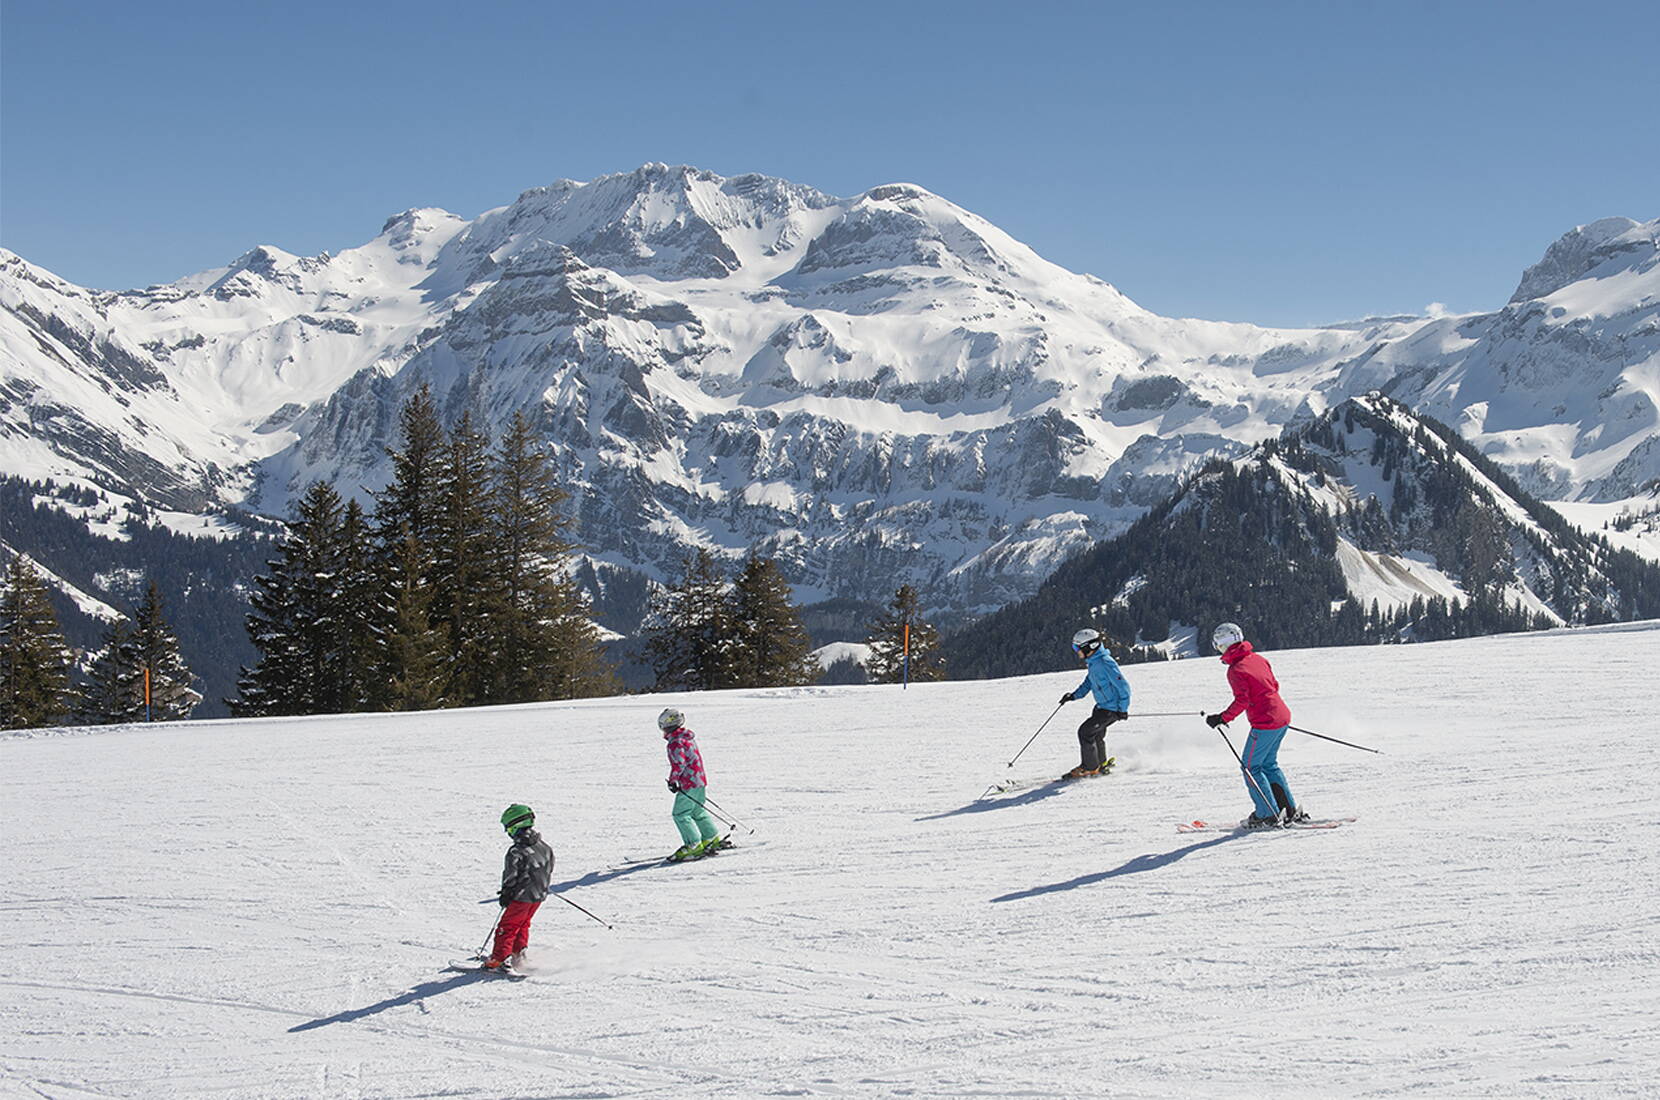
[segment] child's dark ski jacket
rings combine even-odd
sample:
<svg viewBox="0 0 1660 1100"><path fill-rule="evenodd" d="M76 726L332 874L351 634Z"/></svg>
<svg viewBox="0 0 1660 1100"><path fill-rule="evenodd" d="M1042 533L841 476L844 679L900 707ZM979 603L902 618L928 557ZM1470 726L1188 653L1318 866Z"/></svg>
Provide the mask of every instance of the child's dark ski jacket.
<svg viewBox="0 0 1660 1100"><path fill-rule="evenodd" d="M551 849L534 829L527 828L516 836L505 857L500 899L503 904L511 902L543 902L548 895L554 857Z"/></svg>

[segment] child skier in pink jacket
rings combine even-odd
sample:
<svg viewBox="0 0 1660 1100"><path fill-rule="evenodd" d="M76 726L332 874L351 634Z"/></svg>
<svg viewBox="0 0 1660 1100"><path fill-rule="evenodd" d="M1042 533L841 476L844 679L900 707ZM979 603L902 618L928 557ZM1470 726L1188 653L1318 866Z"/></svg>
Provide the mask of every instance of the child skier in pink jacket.
<svg viewBox="0 0 1660 1100"><path fill-rule="evenodd" d="M701 755L691 730L685 728L683 715L677 709L667 708L660 714L658 724L666 741L670 770L667 787L675 793L673 817L684 844L668 858L673 862L700 858L714 853L723 843L718 828L705 807L706 775Z"/></svg>

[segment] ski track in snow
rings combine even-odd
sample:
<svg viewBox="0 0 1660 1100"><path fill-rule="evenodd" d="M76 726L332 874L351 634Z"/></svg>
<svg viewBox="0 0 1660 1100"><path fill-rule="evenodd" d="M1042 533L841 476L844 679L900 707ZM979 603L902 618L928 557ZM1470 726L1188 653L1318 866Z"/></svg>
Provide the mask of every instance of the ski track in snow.
<svg viewBox="0 0 1660 1100"><path fill-rule="evenodd" d="M1380 757L1291 734L1281 755L1297 797L1314 812L1359 815L1333 832L1176 835L1176 821L1243 817L1250 805L1227 747L1196 716L1227 699L1214 659L1128 667L1139 711L1194 710L1195 718L1134 718L1108 735L1117 770L1098 780L977 799L993 779L1057 774L1074 763L1082 703L1059 715L1011 770L1003 767L1078 674L895 688L717 693L406 715L182 724L88 736L0 738L0 1095L305 1097L1156 1096L1652 1096L1660 1057L1660 877L1656 873L1660 622L1426 645L1270 653L1297 724L1385 750ZM504 844L495 815L514 800L530 802L556 851L555 884L617 927L610 932L551 897L537 916L527 982L443 970L484 938ZM668 702L684 708L706 754L715 799L748 826L737 851L682 867L626 866L621 859L674 847L656 712Z"/></svg>

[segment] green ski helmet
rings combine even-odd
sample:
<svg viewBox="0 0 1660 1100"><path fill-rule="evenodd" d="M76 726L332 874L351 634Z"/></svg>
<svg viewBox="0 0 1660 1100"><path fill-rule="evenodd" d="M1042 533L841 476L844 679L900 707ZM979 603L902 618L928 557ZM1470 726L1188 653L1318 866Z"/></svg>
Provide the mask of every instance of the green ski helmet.
<svg viewBox="0 0 1660 1100"><path fill-rule="evenodd" d="M520 832L534 824L534 814L530 807L522 804L513 804L503 811L500 820L507 833L511 836L515 836Z"/></svg>

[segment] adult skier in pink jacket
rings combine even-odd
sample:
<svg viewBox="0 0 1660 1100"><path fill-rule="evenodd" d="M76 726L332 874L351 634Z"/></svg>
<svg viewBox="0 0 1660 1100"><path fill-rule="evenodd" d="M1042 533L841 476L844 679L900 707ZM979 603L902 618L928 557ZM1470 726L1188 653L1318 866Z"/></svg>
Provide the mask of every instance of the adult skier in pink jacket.
<svg viewBox="0 0 1660 1100"><path fill-rule="evenodd" d="M1255 810L1242 824L1249 829L1304 820L1309 816L1296 805L1284 774L1277 761L1277 753L1289 726L1290 710L1279 694L1279 685L1268 661L1254 650L1237 624L1225 621L1214 630L1212 641L1227 669L1227 680L1235 698L1224 711L1206 716L1206 720L1214 729L1244 713L1252 725L1240 757Z"/></svg>

